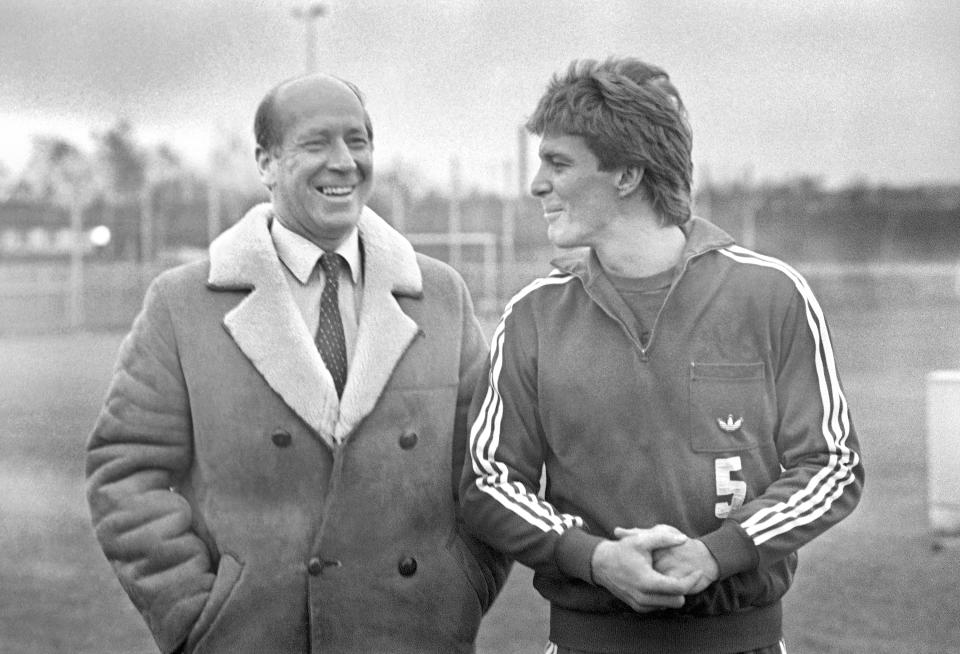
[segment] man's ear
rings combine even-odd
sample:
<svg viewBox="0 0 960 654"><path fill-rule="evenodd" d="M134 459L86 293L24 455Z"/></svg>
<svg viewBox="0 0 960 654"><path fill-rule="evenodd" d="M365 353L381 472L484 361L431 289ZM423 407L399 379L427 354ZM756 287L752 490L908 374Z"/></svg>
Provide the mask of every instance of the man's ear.
<svg viewBox="0 0 960 654"><path fill-rule="evenodd" d="M627 166L621 170L620 174L617 180L617 186L620 197L626 197L635 191L639 186L644 174L644 168L636 166Z"/></svg>
<svg viewBox="0 0 960 654"><path fill-rule="evenodd" d="M271 151L257 144L255 151L256 161L261 181L267 188L271 188L275 180L275 174L274 170L276 165L275 157Z"/></svg>

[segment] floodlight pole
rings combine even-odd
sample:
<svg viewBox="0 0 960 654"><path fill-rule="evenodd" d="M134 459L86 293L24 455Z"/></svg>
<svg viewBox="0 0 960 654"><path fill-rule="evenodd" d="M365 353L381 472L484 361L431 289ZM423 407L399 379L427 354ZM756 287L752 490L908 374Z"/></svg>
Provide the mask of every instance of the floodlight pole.
<svg viewBox="0 0 960 654"><path fill-rule="evenodd" d="M393 181L391 185L391 218L393 227L402 233L406 228L405 209L405 200L403 192L403 162L398 156L394 161L394 169L395 173Z"/></svg>
<svg viewBox="0 0 960 654"><path fill-rule="evenodd" d="M154 258L154 225L155 219L153 205L153 197L155 186L152 176L148 173L145 179L144 185L140 192L139 198L140 202L140 220L139 241L140 263L145 264L152 262Z"/></svg>
<svg viewBox="0 0 960 654"><path fill-rule="evenodd" d="M450 160L450 198L448 218L448 232L451 236L450 252L448 263L456 269L460 270L461 262L461 247L460 234L462 230L461 223L461 186L460 163L458 157L454 156Z"/></svg>
<svg viewBox="0 0 960 654"><path fill-rule="evenodd" d="M743 246L749 249L754 249L756 242L756 218L759 205L757 193L753 183L753 169L751 165L747 165L743 171L743 185L746 196L745 200L742 205L742 209L741 222L742 232L740 241Z"/></svg>
<svg viewBox="0 0 960 654"><path fill-rule="evenodd" d="M510 161L506 160L503 164L503 188L501 226L501 249L504 267L511 267L515 262L515 228L518 200L513 191L513 172Z"/></svg>
<svg viewBox="0 0 960 654"><path fill-rule="evenodd" d="M213 242L221 232L221 210L222 200L219 188L216 180L211 176L207 188L207 222L208 244Z"/></svg>
<svg viewBox="0 0 960 654"><path fill-rule="evenodd" d="M72 241L70 257L67 310L68 327L75 330L82 328L84 320L83 291L83 257L84 253L83 230L83 218L85 203L77 193L70 205L70 225Z"/></svg>
<svg viewBox="0 0 960 654"><path fill-rule="evenodd" d="M316 41L317 43L317 20L325 14L327 10L325 4L321 2L308 2L305 6L293 8L290 12L295 18L304 22L305 54L305 72L308 73L316 72L317 68Z"/></svg>
<svg viewBox="0 0 960 654"><path fill-rule="evenodd" d="M518 124L516 133L517 143L517 198L521 198L525 197L528 191L528 152L529 136L524 124Z"/></svg>

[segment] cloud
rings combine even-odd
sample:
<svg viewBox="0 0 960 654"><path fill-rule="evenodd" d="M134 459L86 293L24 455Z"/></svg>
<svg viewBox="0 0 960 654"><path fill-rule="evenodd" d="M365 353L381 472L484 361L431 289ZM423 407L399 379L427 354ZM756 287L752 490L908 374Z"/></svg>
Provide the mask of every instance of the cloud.
<svg viewBox="0 0 960 654"><path fill-rule="evenodd" d="M939 0L920 3L883 0L845 3L811 0L802 4L728 0L711 2L607 0L600 1L416 0L329 0L327 14L317 23L320 65L357 82L367 94L378 131L377 158L387 162L399 157L416 164L436 181L445 181L451 155L460 158L465 180L483 185L515 151L516 127L531 111L551 74L573 58L632 53L667 67L693 113L696 159L722 178L752 163L758 178L812 172L841 180L858 175L901 181L960 177L960 75L950 63L960 60L960 4ZM123 116L145 131L202 147L202 133L230 130L247 134L255 105L267 88L303 69L303 26L289 14L294 3L267 3L257 0L168 0L57 2L53 0L6 0L0 7L0 56L5 66L0 112L9 125L85 124L101 130Z"/></svg>

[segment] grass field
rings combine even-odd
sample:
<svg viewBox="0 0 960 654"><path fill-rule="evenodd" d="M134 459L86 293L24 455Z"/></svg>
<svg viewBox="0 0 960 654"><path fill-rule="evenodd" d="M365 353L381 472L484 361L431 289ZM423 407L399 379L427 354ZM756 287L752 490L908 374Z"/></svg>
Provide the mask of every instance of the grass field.
<svg viewBox="0 0 960 654"><path fill-rule="evenodd" d="M861 439L867 471L866 493L859 509L848 520L802 550L798 577L786 600L786 637L790 654L829 653L895 654L960 652L960 547L951 546L934 553L926 526L924 374L937 368L960 368L960 304L956 299L920 307L909 298L893 297L867 307L826 303L848 398ZM93 539L83 495L82 450L105 390L120 334L0 338L0 413L4 418L0 438L0 653L138 654L156 651L144 626L123 593ZM518 567L482 627L480 653L541 652L546 638L547 608L531 588L529 571Z"/></svg>

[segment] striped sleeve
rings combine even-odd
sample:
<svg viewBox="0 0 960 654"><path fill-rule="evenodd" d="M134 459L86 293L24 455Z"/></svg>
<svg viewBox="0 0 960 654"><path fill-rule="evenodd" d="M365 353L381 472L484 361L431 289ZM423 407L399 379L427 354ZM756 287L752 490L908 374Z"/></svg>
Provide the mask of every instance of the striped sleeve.
<svg viewBox="0 0 960 654"><path fill-rule="evenodd" d="M781 476L756 499L745 504L730 516L758 549L761 564L778 559L797 549L848 515L858 503L863 483L863 471L856 434L837 370L831 337L821 307L805 279L793 268L775 258L764 256L738 246L721 249L722 254L738 263L777 270L789 279L795 291L793 304L778 340L781 352L777 353L776 388L779 415L778 431L774 436L783 469Z"/></svg>
<svg viewBox="0 0 960 654"><path fill-rule="evenodd" d="M580 517L563 513L539 496L540 477L544 459L542 433L537 402L535 325L525 299L545 286L567 283L571 278L567 275L556 273L548 277L534 281L510 300L493 333L486 380L478 389L471 412L472 426L469 439L469 465L465 466L461 489L464 517L474 533L494 547L535 569L553 566L557 539L569 529L584 525Z"/></svg>

